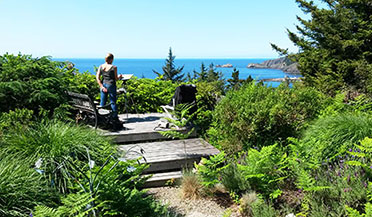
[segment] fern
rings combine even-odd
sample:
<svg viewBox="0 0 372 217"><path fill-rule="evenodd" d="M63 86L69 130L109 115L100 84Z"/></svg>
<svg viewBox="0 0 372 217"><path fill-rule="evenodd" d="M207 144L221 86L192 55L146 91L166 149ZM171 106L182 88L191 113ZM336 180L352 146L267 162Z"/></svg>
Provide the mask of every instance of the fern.
<svg viewBox="0 0 372 217"><path fill-rule="evenodd" d="M348 161L347 164L354 166L362 167L367 173L367 175L371 176L372 169L369 165L371 164L372 150L372 138L367 137L360 141L360 145L354 145L361 151L359 152L353 152L349 151L348 153L353 156L358 158L357 159L352 161ZM365 205L365 213L361 214L356 210L350 207L346 206L346 209L350 217L357 217L372 216L372 203L371 205L372 197L372 182L369 182L368 185L367 193L367 197L369 201Z"/></svg>
<svg viewBox="0 0 372 217"><path fill-rule="evenodd" d="M57 208L52 208L44 206L36 206L34 216L37 217L62 217L69 216L80 217L84 217L93 214L93 216L96 216L96 211L102 204L97 205L93 206L90 204L94 203L95 199L91 197L89 193L84 193L82 194L69 194L64 198L62 198L62 205Z"/></svg>
<svg viewBox="0 0 372 217"><path fill-rule="evenodd" d="M186 139L190 137L193 133L194 132L194 128L186 132L180 131L176 129L178 129L186 127L190 122L196 113L189 115L189 110L194 106L191 104L181 104L176 107L176 110L171 114L177 118L175 119L174 119L166 117L164 118L169 122L171 126L176 126L171 128L173 129L166 131L159 131L160 134L168 138L177 139Z"/></svg>
<svg viewBox="0 0 372 217"><path fill-rule="evenodd" d="M210 159L202 158L200 163L199 165L195 163L195 168L196 168L199 175L201 176L202 180L202 184L206 187L212 187L216 184L218 183L221 178L222 172L230 165L225 163L226 159L226 156L224 152L221 152L218 154L210 157Z"/></svg>
<svg viewBox="0 0 372 217"><path fill-rule="evenodd" d="M242 163L236 165L242 174L244 178L250 182L251 186L258 190L262 191L264 194L271 195L277 197L279 193L277 183L284 179L285 172L285 168L287 167L286 161L287 155L282 153L277 147L277 145L273 145L264 147L259 151L255 149L250 149L246 154L245 152L246 157L244 158Z"/></svg>

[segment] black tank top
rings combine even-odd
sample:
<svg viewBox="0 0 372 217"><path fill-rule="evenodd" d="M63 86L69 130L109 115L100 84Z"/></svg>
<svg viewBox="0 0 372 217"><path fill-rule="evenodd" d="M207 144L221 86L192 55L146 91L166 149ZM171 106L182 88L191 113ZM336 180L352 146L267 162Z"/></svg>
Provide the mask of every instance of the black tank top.
<svg viewBox="0 0 372 217"><path fill-rule="evenodd" d="M114 66L110 66L112 67L107 71L104 70L102 66L102 64L98 69L102 76L103 80L102 82L106 84L112 85L114 84L115 86L116 82L115 75Z"/></svg>

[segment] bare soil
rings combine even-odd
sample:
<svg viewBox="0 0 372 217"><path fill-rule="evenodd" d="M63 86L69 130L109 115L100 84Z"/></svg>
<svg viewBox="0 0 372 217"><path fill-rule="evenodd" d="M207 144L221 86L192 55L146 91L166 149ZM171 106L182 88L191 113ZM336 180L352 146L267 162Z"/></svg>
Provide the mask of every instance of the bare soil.
<svg viewBox="0 0 372 217"><path fill-rule="evenodd" d="M212 197L203 197L196 199L187 199L183 198L180 187L161 187L159 188L152 188L148 189L148 193L154 196L154 198L163 204L168 205L168 209L176 216L187 217L220 217L225 216L236 217L241 216L238 211L238 207L231 200L228 195L223 195L223 194Z"/></svg>

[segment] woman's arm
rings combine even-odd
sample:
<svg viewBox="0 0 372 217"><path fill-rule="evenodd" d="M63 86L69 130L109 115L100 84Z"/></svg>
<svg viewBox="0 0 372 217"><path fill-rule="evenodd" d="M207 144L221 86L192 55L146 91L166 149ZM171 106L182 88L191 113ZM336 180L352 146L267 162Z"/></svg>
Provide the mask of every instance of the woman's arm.
<svg viewBox="0 0 372 217"><path fill-rule="evenodd" d="M121 73L118 77L117 72L117 68L115 65L114 67L115 79L118 80L123 77L122 76Z"/></svg>

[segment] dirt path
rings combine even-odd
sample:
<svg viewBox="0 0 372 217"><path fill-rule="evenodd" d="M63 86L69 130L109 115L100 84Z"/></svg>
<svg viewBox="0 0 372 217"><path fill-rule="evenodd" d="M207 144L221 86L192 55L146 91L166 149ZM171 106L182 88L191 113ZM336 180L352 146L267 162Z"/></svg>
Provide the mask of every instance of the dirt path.
<svg viewBox="0 0 372 217"><path fill-rule="evenodd" d="M225 198L210 198L188 199L183 199L182 196L181 191L179 187L163 187L159 188L151 188L148 192L154 196L157 200L163 204L168 204L168 209L179 216L188 217L220 217L225 216L236 217L240 216L238 213L238 208L230 201Z"/></svg>

